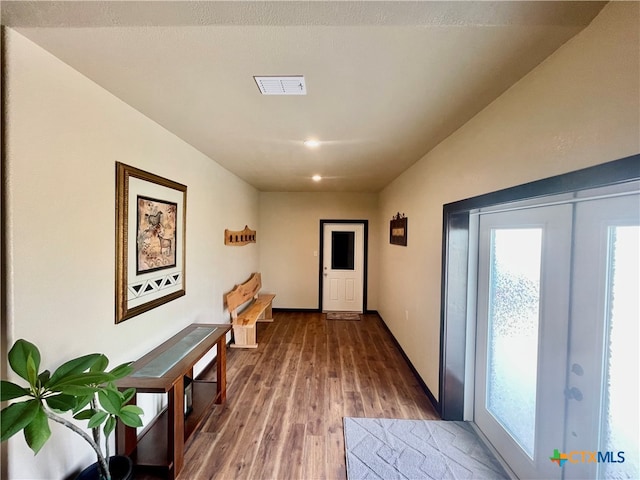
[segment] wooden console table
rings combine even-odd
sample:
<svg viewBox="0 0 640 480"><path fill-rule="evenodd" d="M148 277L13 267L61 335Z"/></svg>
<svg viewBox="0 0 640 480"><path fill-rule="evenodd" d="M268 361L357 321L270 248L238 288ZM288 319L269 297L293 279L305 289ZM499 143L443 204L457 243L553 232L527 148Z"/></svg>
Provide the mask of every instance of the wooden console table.
<svg viewBox="0 0 640 480"><path fill-rule="evenodd" d="M192 324L132 364L135 371L127 377L117 381L118 388L123 389L134 387L140 393L167 393L168 405L142 432L138 437L135 429L118 422L116 440L116 449L118 454L129 456L137 466L167 469L170 480L176 477L184 465L184 446L206 415L214 403L220 404L226 401L226 334L231 328L231 324ZM213 346L217 346L216 371L216 381L207 381L193 378L193 367ZM192 411L186 417L184 400L185 376L192 379ZM214 366L212 362L205 368L205 372ZM131 402L137 402L135 396Z"/></svg>

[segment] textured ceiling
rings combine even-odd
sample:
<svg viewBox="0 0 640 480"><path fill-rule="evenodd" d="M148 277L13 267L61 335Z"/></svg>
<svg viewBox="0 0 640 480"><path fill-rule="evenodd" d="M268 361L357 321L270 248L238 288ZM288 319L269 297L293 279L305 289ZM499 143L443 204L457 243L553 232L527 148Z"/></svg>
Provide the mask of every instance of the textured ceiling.
<svg viewBox="0 0 640 480"><path fill-rule="evenodd" d="M516 2L296 1L235 1L117 1L49 2L2 1L2 23L13 28L262 191L379 191L586 26L604 6L604 2ZM252 75L293 75L306 76L307 96L261 96ZM324 143L312 151L301 143L311 137ZM314 173L325 177L319 184L310 179Z"/></svg>

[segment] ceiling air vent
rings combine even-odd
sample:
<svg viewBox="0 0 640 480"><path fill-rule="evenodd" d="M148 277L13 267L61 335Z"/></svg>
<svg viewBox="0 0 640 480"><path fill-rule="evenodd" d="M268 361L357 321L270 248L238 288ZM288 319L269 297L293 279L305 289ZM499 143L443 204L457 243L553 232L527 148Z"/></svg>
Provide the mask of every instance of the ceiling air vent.
<svg viewBox="0 0 640 480"><path fill-rule="evenodd" d="M300 75L296 76L253 76L260 91L264 95L306 95L306 86L304 76Z"/></svg>

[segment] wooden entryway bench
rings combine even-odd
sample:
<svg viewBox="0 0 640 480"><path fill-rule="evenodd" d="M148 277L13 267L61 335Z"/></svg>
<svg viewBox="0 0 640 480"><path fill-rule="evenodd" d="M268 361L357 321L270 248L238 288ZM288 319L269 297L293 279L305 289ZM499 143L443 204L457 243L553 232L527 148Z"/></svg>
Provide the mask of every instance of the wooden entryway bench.
<svg viewBox="0 0 640 480"><path fill-rule="evenodd" d="M260 321L265 322L272 322L272 302L276 295L274 294L258 294L262 286L260 273L253 273L247 281L237 286L225 296L228 309L231 315L233 329L234 341L230 346L234 348L257 348L256 335L256 322ZM239 313L238 308L250 301L252 301L246 308Z"/></svg>

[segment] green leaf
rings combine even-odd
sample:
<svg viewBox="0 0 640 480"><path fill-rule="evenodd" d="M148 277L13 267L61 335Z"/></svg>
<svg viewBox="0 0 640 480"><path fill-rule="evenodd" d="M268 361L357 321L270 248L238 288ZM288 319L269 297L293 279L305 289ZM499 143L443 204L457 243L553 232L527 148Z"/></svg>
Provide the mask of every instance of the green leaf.
<svg viewBox="0 0 640 480"><path fill-rule="evenodd" d="M75 408L77 404L77 400L75 396L71 395L63 394L58 395L46 398L46 402L49 407L54 410L60 412L65 412L71 410Z"/></svg>
<svg viewBox="0 0 640 480"><path fill-rule="evenodd" d="M60 387L56 388L56 392L57 391L64 394L75 396L82 396L80 397L89 396L95 394L99 389L98 387L77 385L65 385Z"/></svg>
<svg viewBox="0 0 640 480"><path fill-rule="evenodd" d="M86 394L81 396L77 396L76 401L77 399L77 403L73 411L74 414L79 412L80 411L91 402L95 395L95 391L90 394Z"/></svg>
<svg viewBox="0 0 640 480"><path fill-rule="evenodd" d="M114 430L116 426L116 421L115 417L111 416L110 415L104 426L103 431L106 438L110 437L109 436Z"/></svg>
<svg viewBox="0 0 640 480"><path fill-rule="evenodd" d="M97 413L97 411L93 409L86 409L74 415L73 418L79 420L88 420L92 417Z"/></svg>
<svg viewBox="0 0 640 480"><path fill-rule="evenodd" d="M133 372L133 368L131 366L132 362L127 362L116 367L109 372L113 376L113 380L115 380L126 377L128 375Z"/></svg>
<svg viewBox="0 0 640 480"><path fill-rule="evenodd" d="M56 369L51 378L51 385L55 385L60 383L67 377L72 376L72 377L87 371L99 361L103 355L95 353L79 357L66 362Z"/></svg>
<svg viewBox="0 0 640 480"><path fill-rule="evenodd" d="M38 382L39 382L41 386L46 387L50 379L51 374L49 370L45 370L38 375Z"/></svg>
<svg viewBox="0 0 640 480"><path fill-rule="evenodd" d="M106 412L102 411L98 411L89 419L88 428L93 428L97 427L103 423L108 417L109 416Z"/></svg>
<svg viewBox="0 0 640 480"><path fill-rule="evenodd" d="M100 354L98 358L94 364L90 369L91 372L105 372L106 369L109 363L108 357L104 356L106 355Z"/></svg>
<svg viewBox="0 0 640 480"><path fill-rule="evenodd" d="M123 396L116 390L110 389L106 389L98 392L98 398L101 406L108 412L115 415L119 412L122 407L123 401Z"/></svg>
<svg viewBox="0 0 640 480"><path fill-rule="evenodd" d="M134 414L136 415L140 415L145 414L144 413L143 409L136 405L127 405L123 407L122 407L120 411L120 413L124 412Z"/></svg>
<svg viewBox="0 0 640 480"><path fill-rule="evenodd" d="M28 378L27 379L31 386L32 385L37 386L38 374L37 367L32 355L30 354L27 359L27 374Z"/></svg>
<svg viewBox="0 0 640 480"><path fill-rule="evenodd" d="M91 372L84 372L86 373L69 374L59 379L55 382L51 381L48 388L53 391L58 391L64 387L71 385L76 386L86 386L99 385L107 382L112 379L111 375L107 373Z"/></svg>
<svg viewBox="0 0 640 480"><path fill-rule="evenodd" d="M43 409L41 404L38 404L38 408L33 419L24 429L24 437L29 447L33 450L34 454L37 454L49 438L51 435L47 417Z"/></svg>
<svg viewBox="0 0 640 480"><path fill-rule="evenodd" d="M13 404L7 407L0 412L0 442L4 441L23 429L32 422L37 413L40 408L40 402L35 399Z"/></svg>
<svg viewBox="0 0 640 480"><path fill-rule="evenodd" d="M36 346L25 340L19 338L15 343L8 354L9 363L13 371L19 375L22 378L29 381L29 377L27 367L28 358L31 356L36 371L39 367L40 363L40 353ZM33 384L31 386L36 387Z"/></svg>
<svg viewBox="0 0 640 480"><path fill-rule="evenodd" d="M6 381L2 380L0 383L0 401L5 401L21 397L30 394L30 391L11 382Z"/></svg>
<svg viewBox="0 0 640 480"><path fill-rule="evenodd" d="M118 416L122 422L126 425L130 427L140 427L143 425L139 414L126 410L129 407L133 407L130 405L125 407L119 412Z"/></svg>
<svg viewBox="0 0 640 480"><path fill-rule="evenodd" d="M129 403L136 393L136 389L134 388L131 388L127 389L122 392L123 398L123 404L125 404Z"/></svg>

